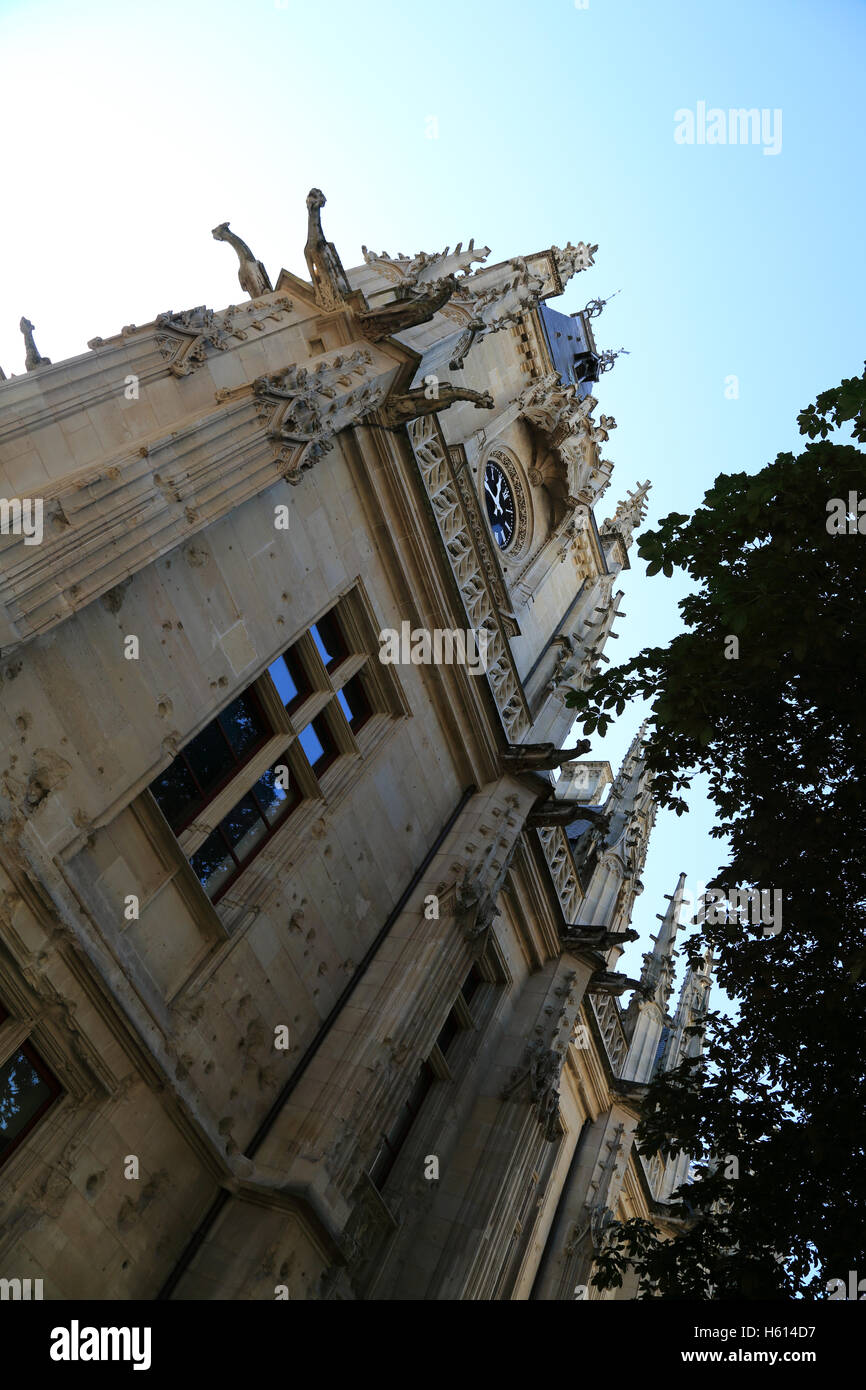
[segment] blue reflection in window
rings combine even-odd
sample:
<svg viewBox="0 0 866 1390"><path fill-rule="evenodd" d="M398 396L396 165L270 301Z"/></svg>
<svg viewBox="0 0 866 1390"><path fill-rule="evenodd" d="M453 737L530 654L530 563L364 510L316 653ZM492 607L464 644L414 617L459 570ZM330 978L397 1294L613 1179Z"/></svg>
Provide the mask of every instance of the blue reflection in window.
<svg viewBox="0 0 866 1390"><path fill-rule="evenodd" d="M325 666L328 667L334 659L334 654L329 651L321 634L318 625L314 624L311 629L311 634Z"/></svg>
<svg viewBox="0 0 866 1390"><path fill-rule="evenodd" d="M284 659L281 655L269 668L269 673L284 704L288 706L298 693L298 688L289 671Z"/></svg>
<svg viewBox="0 0 866 1390"><path fill-rule="evenodd" d="M310 765L314 767L324 754L324 748L311 723L310 724L299 734L299 741Z"/></svg>

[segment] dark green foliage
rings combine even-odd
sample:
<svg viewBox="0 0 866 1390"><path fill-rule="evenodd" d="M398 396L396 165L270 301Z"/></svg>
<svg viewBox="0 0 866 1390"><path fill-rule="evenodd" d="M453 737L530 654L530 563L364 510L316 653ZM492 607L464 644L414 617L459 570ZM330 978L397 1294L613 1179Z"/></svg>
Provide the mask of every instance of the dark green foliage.
<svg viewBox="0 0 866 1390"><path fill-rule="evenodd" d="M866 808L863 801L866 772L866 535L827 533L828 502L866 491L866 456L857 446L828 437L849 420L856 440L866 441L866 374L823 394L799 416L800 431L812 439L800 455L783 454L758 473L720 475L692 517L672 513L638 542L650 574L684 568L695 588L680 604L686 630L665 648L647 649L569 698L590 733L637 696L652 701L648 754L659 802L683 814L692 776L704 772L719 815L714 834L731 847L716 884L783 891L783 930L769 937L747 923L703 924L687 944L694 960L705 943L714 949L716 978L739 1008L736 1026L712 1014L706 1028L706 1065L690 1065L655 1082L638 1139L648 1153L666 1143L704 1159L688 1188L687 1233L663 1243L641 1222L614 1228L597 1279L617 1284L628 1255L635 1259L645 1293L696 1298L823 1296L826 1280L866 1266L866 1061ZM739 1178L725 1178L725 1162L708 1171L708 1154L738 1158ZM724 655L732 635L740 642L736 660Z"/></svg>

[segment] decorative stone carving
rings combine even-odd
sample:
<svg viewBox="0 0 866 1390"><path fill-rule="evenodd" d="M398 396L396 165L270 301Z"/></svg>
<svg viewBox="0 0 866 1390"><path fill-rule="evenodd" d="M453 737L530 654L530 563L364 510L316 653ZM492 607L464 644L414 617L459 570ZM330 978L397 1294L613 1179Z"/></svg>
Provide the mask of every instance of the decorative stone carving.
<svg viewBox="0 0 866 1390"><path fill-rule="evenodd" d="M641 982L614 971L600 970L593 975L587 985L587 994L604 994L612 996L619 996L627 990L632 990L643 996L645 992Z"/></svg>
<svg viewBox="0 0 866 1390"><path fill-rule="evenodd" d="M599 457L599 446L617 425L613 417L603 416L597 424L591 417L598 401L592 396L581 397L573 384L564 387L557 373L552 373L527 386L516 399L519 412L542 436L549 452L534 470L538 481L573 506L593 507L609 485L613 464Z"/></svg>
<svg viewBox="0 0 866 1390"><path fill-rule="evenodd" d="M570 688L585 689L598 672L600 662L609 661L602 651L609 638L617 639L617 635L612 630L616 618L621 615L619 607L624 591L618 590L611 600L610 589L614 575L605 575L600 578L596 586L601 603L594 605L593 615L578 625L572 634L560 634L554 639L563 645L564 651L557 664L547 687L552 692L568 684Z"/></svg>
<svg viewBox="0 0 866 1390"><path fill-rule="evenodd" d="M594 994L589 992L590 1003L597 1021L614 1075L619 1075L625 1065L628 1052L628 1041L626 1037L620 1011L613 997L607 993Z"/></svg>
<svg viewBox="0 0 866 1390"><path fill-rule="evenodd" d="M485 268L460 282L451 304L456 309L461 310L467 326L477 325L477 332L495 332L520 321L523 315L536 306L544 285L543 279L531 271L523 258L518 257L498 267Z"/></svg>
<svg viewBox="0 0 866 1390"><path fill-rule="evenodd" d="M499 836L492 844L479 871L470 879L467 875L458 886L456 896L457 912L459 916L472 919L472 924L464 933L466 941L476 941L487 933L498 913L496 904L504 884L520 839L516 826L514 836L498 867L491 876L494 854L501 851L505 843Z"/></svg>
<svg viewBox="0 0 866 1390"><path fill-rule="evenodd" d="M261 332L267 319L279 320L292 309L292 300L282 296L267 305L246 304L239 306L230 306L220 314L201 306L178 313L171 311L157 315L157 345L163 357L170 358L169 369L176 377L186 376L205 361L209 350L224 351L235 341L244 341L252 330Z"/></svg>
<svg viewBox="0 0 866 1390"><path fill-rule="evenodd" d="M585 820L606 827L608 820L607 815L603 812L576 802L550 799L533 808L527 818L527 826L542 828L566 827L576 820Z"/></svg>
<svg viewBox="0 0 866 1390"><path fill-rule="evenodd" d="M455 276L467 276L474 262L483 263L491 252L487 246L475 250L473 238L464 252L462 241L456 245L452 253L447 246L443 252L429 254L423 251L411 258L401 255L393 259L386 251L379 254L370 252L366 246L361 246L365 262L381 270L392 281L414 288L426 287L437 284L444 279Z"/></svg>
<svg viewBox="0 0 866 1390"><path fill-rule="evenodd" d="M341 430L357 423L383 402L387 388L382 385L356 384L356 379L363 380L373 359L368 351L359 348L352 354L323 361L313 370L294 364L280 374L258 378L252 385L258 401L257 412L269 436L278 442L275 457L285 465L283 474L290 483L298 483L302 473L333 447L331 440Z"/></svg>
<svg viewBox="0 0 866 1390"><path fill-rule="evenodd" d="M623 945L639 938L639 933L631 928L622 932L611 931L604 926L582 925L567 925L561 934L563 945L566 949L589 949L597 951L605 951L614 946Z"/></svg>
<svg viewBox="0 0 866 1390"><path fill-rule="evenodd" d="M464 606L470 626L477 631L484 627L488 634L486 678L493 694L507 738L518 743L530 728L531 719L508 639L514 628L501 613L506 598L491 550L491 543L481 521L477 495L464 470L456 475L434 416L410 420L408 431L414 454Z"/></svg>
<svg viewBox="0 0 866 1390"><path fill-rule="evenodd" d="M560 1101L559 1084L564 1054L544 1045L539 1038L528 1045L523 1065L516 1070L502 1094L503 1099L510 1099L522 1088L527 1087L546 1137L549 1142L556 1142L560 1136L558 1119Z"/></svg>
<svg viewBox="0 0 866 1390"><path fill-rule="evenodd" d="M600 531L603 537L611 537L618 534L627 550L632 543L632 532L642 524L647 510L646 498L652 484L648 480L643 484L638 486L635 492L628 491L628 496L617 505L613 518L606 518ZM603 422L608 417L601 417Z"/></svg>
<svg viewBox="0 0 866 1390"><path fill-rule="evenodd" d="M575 863L568 838L563 827L541 828L538 833L561 909L566 920L570 920L578 911L583 895L577 875Z"/></svg>
<svg viewBox="0 0 866 1390"><path fill-rule="evenodd" d="M528 385L517 398L518 407L521 415L549 436L550 444L554 446L570 433L579 419L586 418L584 399L579 396L573 383L563 387L558 373L554 372Z"/></svg>
<svg viewBox="0 0 866 1390"><path fill-rule="evenodd" d="M472 389L454 386L446 382L440 382L435 397L428 397L427 388L414 388L401 395L392 395L382 409L383 418L392 426L398 426L448 408L458 401L469 401L478 409L495 409L495 403L489 392L480 393Z"/></svg>
<svg viewBox="0 0 866 1390"><path fill-rule="evenodd" d="M628 1103L639 1105L646 1097L649 1091L649 1084L620 1078L613 1083L611 1090L614 1095Z"/></svg>
<svg viewBox="0 0 866 1390"><path fill-rule="evenodd" d="M477 336L484 331L484 322L480 318L471 321L459 338L449 361L449 370L458 371L463 369L466 358Z"/></svg>
<svg viewBox="0 0 866 1390"><path fill-rule="evenodd" d="M591 749L591 739L582 739L572 749L557 750L554 743L511 745L500 755L503 766L508 772L517 773L532 771L542 772L556 769L564 763L582 756Z"/></svg>
<svg viewBox="0 0 866 1390"><path fill-rule="evenodd" d="M304 253L314 289L316 303L325 310L331 310L343 305L352 292L340 258L333 244L325 239L321 223L321 209L326 203L326 197L319 188L312 188L307 196L306 203L308 211L308 235Z"/></svg>
<svg viewBox="0 0 866 1390"><path fill-rule="evenodd" d="M565 287L575 274L591 267L594 263L594 255L598 250L598 244L590 245L580 241L576 246L569 242L561 249L555 246L551 248L563 287Z"/></svg>
<svg viewBox="0 0 866 1390"><path fill-rule="evenodd" d="M358 313L357 318L364 336L374 342L429 321L451 298L457 283L455 277L451 276L439 282L427 292L404 298L398 298L390 303Z"/></svg>
<svg viewBox="0 0 866 1390"><path fill-rule="evenodd" d="M33 333L34 327L33 323L26 318L22 316L19 325L20 330L24 336L26 353L25 358L25 367L28 372L32 371L41 366L51 364L51 359L40 355L34 341Z"/></svg>
<svg viewBox="0 0 866 1390"><path fill-rule="evenodd" d="M263 263L255 258L249 246L240 238L230 231L228 222L223 222L211 231L215 240L228 242L236 252L239 262L238 278L241 287L253 300L271 292L273 288Z"/></svg>

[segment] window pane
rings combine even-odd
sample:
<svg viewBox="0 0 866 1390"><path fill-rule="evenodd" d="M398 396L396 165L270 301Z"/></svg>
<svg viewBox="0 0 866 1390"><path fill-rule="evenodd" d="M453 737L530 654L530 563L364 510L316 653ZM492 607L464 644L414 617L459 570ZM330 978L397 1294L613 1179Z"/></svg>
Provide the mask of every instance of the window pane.
<svg viewBox="0 0 866 1390"><path fill-rule="evenodd" d="M280 656L269 668L269 673L284 705L288 706L298 694L298 687L287 666L284 656Z"/></svg>
<svg viewBox="0 0 866 1390"><path fill-rule="evenodd" d="M453 1008L447 1018L445 1023L436 1040L436 1044L439 1048L441 1053L445 1056L454 1038L460 1030L460 1026L459 1021Z"/></svg>
<svg viewBox="0 0 866 1390"><path fill-rule="evenodd" d="M190 860L192 867L208 896L212 897L235 871L236 866L218 829L212 833Z"/></svg>
<svg viewBox="0 0 866 1390"><path fill-rule="evenodd" d="M329 669L341 661L347 654L348 650L346 642L341 629L334 614L327 614L316 624L312 626L311 633L325 665Z"/></svg>
<svg viewBox="0 0 866 1390"><path fill-rule="evenodd" d="M220 830L241 863L250 854L255 846L267 833L267 826L253 797L248 793L227 815L220 824Z"/></svg>
<svg viewBox="0 0 866 1390"><path fill-rule="evenodd" d="M47 1106L57 1093L57 1088L41 1075L25 1051L21 1050L8 1059L0 1068L0 1159L9 1150L40 1109Z"/></svg>
<svg viewBox="0 0 866 1390"><path fill-rule="evenodd" d="M203 792L207 793L230 773L235 763L232 751L221 730L218 721L214 720L183 749L183 755L186 759Z"/></svg>
<svg viewBox="0 0 866 1390"><path fill-rule="evenodd" d="M312 722L299 734L299 740L309 762L312 767L323 757L325 750Z"/></svg>
<svg viewBox="0 0 866 1390"><path fill-rule="evenodd" d="M197 790L191 774L182 759L179 757L150 784L150 789L172 829L176 829L187 820L193 812L193 808L202 800Z"/></svg>
<svg viewBox="0 0 866 1390"><path fill-rule="evenodd" d="M268 769L255 785L252 790L262 811L270 825L275 824L282 816L299 798L293 779L289 776L287 764L283 763Z"/></svg>
<svg viewBox="0 0 866 1390"><path fill-rule="evenodd" d="M266 735L267 729L258 708L248 696L242 695L230 704L217 718L237 758L242 758L245 753Z"/></svg>
<svg viewBox="0 0 866 1390"><path fill-rule="evenodd" d="M470 1004L477 991L485 981L478 968L477 965L473 965L461 988L461 992L466 1003Z"/></svg>
<svg viewBox="0 0 866 1390"><path fill-rule="evenodd" d="M355 676L337 693L337 698L349 724L358 729L369 717L372 712L360 677Z"/></svg>

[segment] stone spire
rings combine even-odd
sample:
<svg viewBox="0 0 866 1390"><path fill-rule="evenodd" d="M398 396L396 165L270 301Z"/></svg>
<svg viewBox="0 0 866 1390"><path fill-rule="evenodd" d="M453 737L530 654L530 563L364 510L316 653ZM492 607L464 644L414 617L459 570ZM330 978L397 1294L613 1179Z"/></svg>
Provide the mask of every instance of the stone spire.
<svg viewBox="0 0 866 1390"><path fill-rule="evenodd" d="M636 773L642 772L643 756L643 745L649 720L645 719L641 724L630 745L612 785L608 803L609 805L613 798L622 799L625 795L628 788L634 786Z"/></svg>
<svg viewBox="0 0 866 1390"><path fill-rule="evenodd" d="M581 241L576 245L568 242L565 248L551 247L551 251L557 266L561 281L564 288L575 274L591 267L594 263L594 255L598 250L598 244L589 245Z"/></svg>
<svg viewBox="0 0 866 1390"><path fill-rule="evenodd" d="M703 1047L702 1036L686 1035L686 1028L699 1022L706 1015L711 985L712 961L711 949L707 948L697 969L689 967L684 978L672 1027L667 1040L662 1066L664 1071L671 1071L688 1058L700 1057ZM691 1156L680 1151L664 1162L656 1193L658 1200L666 1200L687 1180L691 1162Z"/></svg>
<svg viewBox="0 0 866 1390"><path fill-rule="evenodd" d="M677 953L674 946L684 894L685 873L681 873L673 895L669 895L669 906L664 915L656 914L662 924L657 936L653 938L653 950L645 954L641 982L649 995L653 995L660 1008L665 1011L673 987L674 959Z"/></svg>
<svg viewBox="0 0 866 1390"><path fill-rule="evenodd" d="M631 547L633 530L640 527L646 515L646 499L652 483L648 480L643 484L638 486L635 492L629 491L627 498L618 503L613 517L605 520L601 529L602 539L619 535L626 550Z"/></svg>
<svg viewBox="0 0 866 1390"><path fill-rule="evenodd" d="M651 776L646 768L643 745L647 724L645 720L641 725L616 776L603 809L610 821L605 839L605 849L619 857L625 867L619 910L625 913L625 920L629 920L633 898L644 889L639 877L645 862L650 833L655 819L656 809L652 794Z"/></svg>
<svg viewBox="0 0 866 1390"><path fill-rule="evenodd" d="M657 914L663 925L654 939L652 950L644 954L639 991L633 997L626 1012L624 1024L630 1044L623 1076L630 1080L647 1084L652 1078L660 1045L668 1019L667 1007L673 985L675 942L683 900L686 875L681 873L674 893L669 896L669 905L665 915Z"/></svg>
<svg viewBox="0 0 866 1390"><path fill-rule="evenodd" d="M703 1042L699 1036L687 1035L685 1030L700 1021L706 1015L711 985L712 965L712 950L708 947L704 952L701 963L696 970L689 967L684 978L664 1061L664 1070L673 1070L688 1058L700 1056Z"/></svg>

